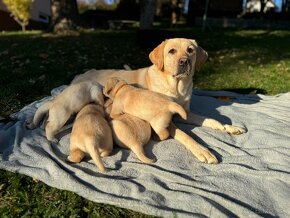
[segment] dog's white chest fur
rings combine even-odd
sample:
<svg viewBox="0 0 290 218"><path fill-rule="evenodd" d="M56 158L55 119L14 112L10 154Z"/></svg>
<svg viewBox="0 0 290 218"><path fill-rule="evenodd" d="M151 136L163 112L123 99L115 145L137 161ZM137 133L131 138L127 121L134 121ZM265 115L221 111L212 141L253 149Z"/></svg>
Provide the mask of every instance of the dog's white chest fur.
<svg viewBox="0 0 290 218"><path fill-rule="evenodd" d="M191 96L192 88L193 84L192 83L191 78L183 78L183 79L176 80L178 79L172 79L165 81L160 82L159 85L155 84L149 88L152 91L154 91L168 96L172 98L179 104L187 109L186 106L190 100Z"/></svg>

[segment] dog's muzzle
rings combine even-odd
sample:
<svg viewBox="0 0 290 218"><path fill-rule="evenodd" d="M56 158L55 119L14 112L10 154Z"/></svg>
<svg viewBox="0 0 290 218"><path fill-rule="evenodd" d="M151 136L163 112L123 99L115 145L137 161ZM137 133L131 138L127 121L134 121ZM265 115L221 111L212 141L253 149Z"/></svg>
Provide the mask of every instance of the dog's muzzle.
<svg viewBox="0 0 290 218"><path fill-rule="evenodd" d="M173 77L178 78L186 77L190 75L191 69L191 64L188 58L180 58L178 62L178 64L177 73L173 75Z"/></svg>

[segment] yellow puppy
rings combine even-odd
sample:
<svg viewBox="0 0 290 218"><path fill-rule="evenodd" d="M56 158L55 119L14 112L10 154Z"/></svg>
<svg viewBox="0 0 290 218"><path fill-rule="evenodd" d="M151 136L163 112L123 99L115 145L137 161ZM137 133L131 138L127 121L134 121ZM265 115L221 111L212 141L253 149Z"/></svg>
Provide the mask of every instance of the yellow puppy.
<svg viewBox="0 0 290 218"><path fill-rule="evenodd" d="M123 148L128 148L134 152L138 159L145 163L152 163L156 161L145 156L143 146L148 143L151 137L151 128L150 124L146 121L140 119L140 118L127 114L123 114L110 121L110 124L112 129L114 142L119 146ZM109 115L111 110L112 105L112 101L110 98L105 104L105 109L107 114Z"/></svg>
<svg viewBox="0 0 290 218"><path fill-rule="evenodd" d="M183 107L174 102L170 97L144 89L134 87L128 84L123 80L116 78L109 78L105 86L103 91L106 96L113 100L112 108L109 116L113 119L124 113L127 113L149 122L151 126L158 136L161 141L169 137L168 127L172 119L173 114L177 113L184 119L186 119L186 113Z"/></svg>
<svg viewBox="0 0 290 218"><path fill-rule="evenodd" d="M109 155L112 152L113 146L112 132L107 122L104 117L104 111L102 106L93 104L88 104L78 113L75 122L74 122L70 139L70 155L68 156L68 160L75 163L78 163L82 160L86 153L88 153L94 161L96 165L102 173L106 170L100 156L104 157Z"/></svg>
<svg viewBox="0 0 290 218"><path fill-rule="evenodd" d="M48 119L45 126L46 136L48 140L56 142L58 141L55 137L56 133L61 129L72 115L79 112L85 105L92 102L104 105L104 98L102 92L102 88L100 84L96 82L87 81L72 85L63 90L61 93L52 100L47 102L38 108L31 123L27 124L28 128L32 129L36 127L44 116L48 113Z"/></svg>

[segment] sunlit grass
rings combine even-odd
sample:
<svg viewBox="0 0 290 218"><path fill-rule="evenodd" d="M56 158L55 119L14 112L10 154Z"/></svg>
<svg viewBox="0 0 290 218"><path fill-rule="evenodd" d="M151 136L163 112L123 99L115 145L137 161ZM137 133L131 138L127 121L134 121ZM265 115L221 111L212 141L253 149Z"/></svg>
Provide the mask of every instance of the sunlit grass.
<svg viewBox="0 0 290 218"><path fill-rule="evenodd" d="M22 36L37 35L42 34L42 31L38 30L31 30L27 31L1 31L0 33L0 37L3 36Z"/></svg>

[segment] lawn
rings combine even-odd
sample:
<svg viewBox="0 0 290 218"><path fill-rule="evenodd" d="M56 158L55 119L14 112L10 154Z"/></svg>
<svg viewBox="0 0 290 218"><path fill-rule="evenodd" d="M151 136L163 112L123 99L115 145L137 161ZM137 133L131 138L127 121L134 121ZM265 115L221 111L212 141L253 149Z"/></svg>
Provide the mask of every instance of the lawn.
<svg viewBox="0 0 290 218"><path fill-rule="evenodd" d="M143 49L139 47L135 29L124 31L86 31L64 36L56 36L35 31L24 33L0 33L0 115L6 117L10 114L19 110L25 105L50 94L51 89L60 85L69 83L76 74L82 73L91 68L101 69L106 68L123 68L124 63L134 68L138 68L150 65L148 55L151 49ZM213 90L229 90L242 93L260 93L271 95L290 91L290 31L272 30L214 30L210 32L202 33L197 29L171 30L176 37L196 38L199 43L209 54L209 60L204 68L194 76L194 88ZM93 203L71 192L59 190L48 186L41 182L25 176L1 170L0 175L0 217L46 217L50 216L59 217L147 217L149 216L132 211L102 204Z"/></svg>

